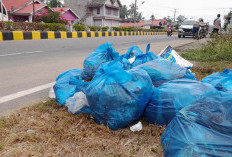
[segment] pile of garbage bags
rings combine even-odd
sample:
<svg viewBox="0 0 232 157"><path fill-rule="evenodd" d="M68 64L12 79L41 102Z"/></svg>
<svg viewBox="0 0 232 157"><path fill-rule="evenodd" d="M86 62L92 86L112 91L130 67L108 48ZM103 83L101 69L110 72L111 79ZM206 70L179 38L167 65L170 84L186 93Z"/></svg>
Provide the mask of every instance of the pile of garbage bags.
<svg viewBox="0 0 232 157"><path fill-rule="evenodd" d="M216 73L211 75L199 82L191 71L192 64L179 56L175 59L169 60L165 54L177 56L170 47L172 53L166 50L162 52L160 56L150 51L150 44L148 44L145 54L136 46L130 47L126 53L121 55L114 49L111 43L106 43L97 48L95 51L88 55L84 62L83 69L76 69L70 70L59 75L53 88L55 93L58 104L67 106L69 112L76 114L84 113L92 116L98 124L103 124L113 130L117 130L128 126L143 116L149 123L161 125L168 125L161 139L165 156L232 156L231 144L232 136L232 70L226 70L222 73Z"/></svg>

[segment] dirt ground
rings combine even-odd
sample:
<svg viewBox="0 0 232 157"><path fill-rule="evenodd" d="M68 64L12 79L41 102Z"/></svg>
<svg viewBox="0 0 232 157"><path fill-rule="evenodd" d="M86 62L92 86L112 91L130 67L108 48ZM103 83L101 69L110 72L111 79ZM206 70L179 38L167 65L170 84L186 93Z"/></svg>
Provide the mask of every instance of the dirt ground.
<svg viewBox="0 0 232 157"><path fill-rule="evenodd" d="M162 147L160 143L160 139L165 127L148 124L145 120L141 119L143 126L143 130L139 132L130 132L129 127L116 131L112 131L104 126L96 124L92 117L83 114L75 115L68 113L66 107L59 107L54 100L48 100L47 102L38 104L31 107L24 108L9 116L0 118L0 156L5 157L16 157L21 156L25 157L32 156L51 157L55 156L64 157L68 156L69 157L159 157L163 156ZM201 46L203 42L198 42L175 48L179 52L184 52L189 48Z"/></svg>

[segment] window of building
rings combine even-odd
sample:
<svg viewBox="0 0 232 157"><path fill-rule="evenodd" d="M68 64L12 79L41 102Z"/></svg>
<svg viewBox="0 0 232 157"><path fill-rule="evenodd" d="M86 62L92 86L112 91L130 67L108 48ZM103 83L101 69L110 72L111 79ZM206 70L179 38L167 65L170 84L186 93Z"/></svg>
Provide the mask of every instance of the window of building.
<svg viewBox="0 0 232 157"><path fill-rule="evenodd" d="M116 16L120 15L119 14L119 10L115 9L113 11L113 15Z"/></svg>
<svg viewBox="0 0 232 157"><path fill-rule="evenodd" d="M100 14L100 8L97 8L97 14Z"/></svg>
<svg viewBox="0 0 232 157"><path fill-rule="evenodd" d="M111 9L110 8L106 8L106 13L107 15L111 15Z"/></svg>

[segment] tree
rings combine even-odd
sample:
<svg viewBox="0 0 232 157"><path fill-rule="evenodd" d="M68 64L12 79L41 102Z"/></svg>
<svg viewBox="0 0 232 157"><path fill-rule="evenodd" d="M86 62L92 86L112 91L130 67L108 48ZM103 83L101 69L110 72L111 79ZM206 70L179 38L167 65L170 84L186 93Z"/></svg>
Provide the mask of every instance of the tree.
<svg viewBox="0 0 232 157"><path fill-rule="evenodd" d="M179 24L179 25L183 23L187 18L185 16L181 15L180 14L177 18L177 24Z"/></svg>
<svg viewBox="0 0 232 157"><path fill-rule="evenodd" d="M155 18L154 14L152 14L150 18L152 19L150 20L154 20Z"/></svg>
<svg viewBox="0 0 232 157"><path fill-rule="evenodd" d="M168 17L165 17L162 19L166 20L168 25L171 25L173 21L172 17L171 19L170 16L166 16Z"/></svg>
<svg viewBox="0 0 232 157"><path fill-rule="evenodd" d="M120 10L120 18L123 20L128 19L128 9L126 5L123 5L121 9Z"/></svg>
<svg viewBox="0 0 232 157"><path fill-rule="evenodd" d="M58 0L51 0L48 4L48 6L53 8L54 7L62 7L62 3Z"/></svg>
<svg viewBox="0 0 232 157"><path fill-rule="evenodd" d="M138 6L135 7L135 5L133 2L130 6L130 9L128 11L128 18L132 20L132 21L129 22L135 22L133 21L138 22L144 19L143 15L142 17L142 12L138 12Z"/></svg>

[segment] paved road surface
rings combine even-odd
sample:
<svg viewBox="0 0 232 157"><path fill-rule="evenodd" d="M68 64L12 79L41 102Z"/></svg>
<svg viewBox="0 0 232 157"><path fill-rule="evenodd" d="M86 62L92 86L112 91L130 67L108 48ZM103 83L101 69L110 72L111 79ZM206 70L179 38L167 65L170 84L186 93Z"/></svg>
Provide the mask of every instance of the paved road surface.
<svg viewBox="0 0 232 157"><path fill-rule="evenodd" d="M120 52L126 52L127 48L133 45L138 45L142 46L142 49L145 49L145 44L152 43L153 47L152 48L157 51L162 49L169 44L178 43L191 42L193 39L179 39L175 36L171 37L161 36L139 36L137 37L116 37L96 38L74 39L45 40L29 41L8 41L0 42L0 115L6 114L8 111L12 111L14 109L18 109L23 106L28 105L45 100L48 96L48 87L52 85L48 83L54 82L57 76L61 73L67 70L77 68L82 68L83 61L86 56L101 44L108 42L112 42L116 50ZM20 97L23 95L27 95L27 96ZM39 91L34 93L33 91ZM33 93L28 95L28 93Z"/></svg>

